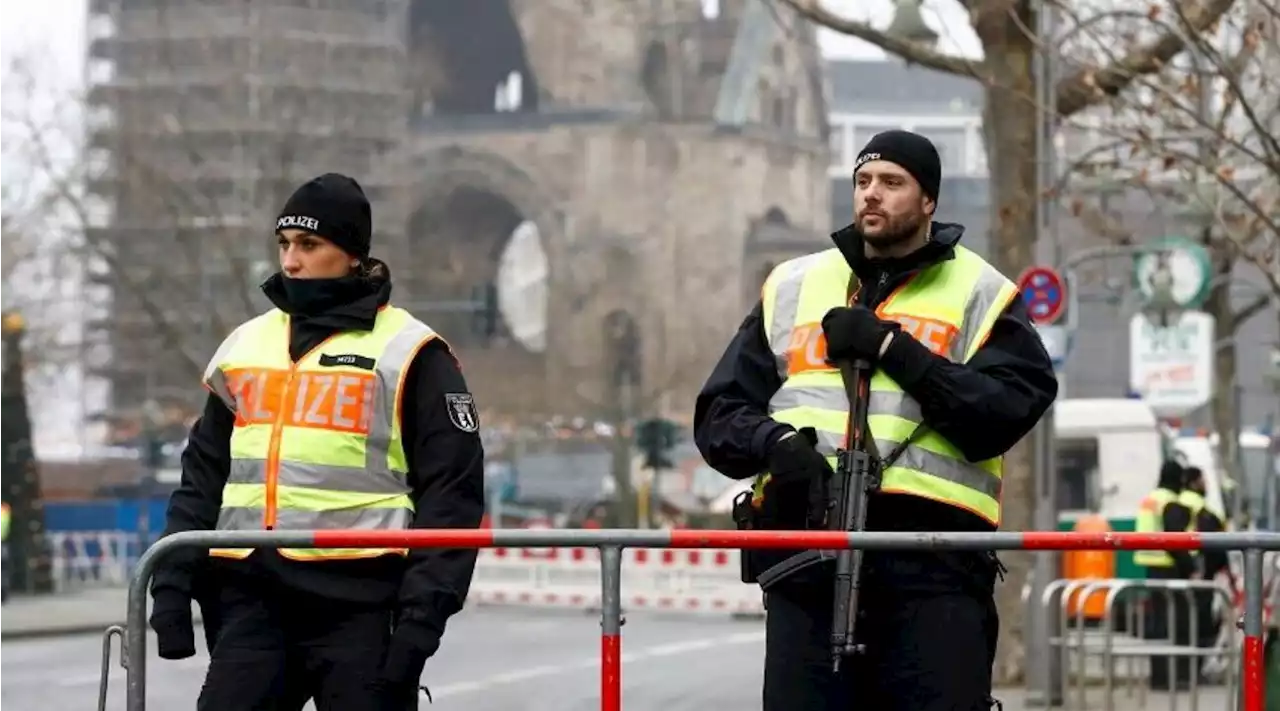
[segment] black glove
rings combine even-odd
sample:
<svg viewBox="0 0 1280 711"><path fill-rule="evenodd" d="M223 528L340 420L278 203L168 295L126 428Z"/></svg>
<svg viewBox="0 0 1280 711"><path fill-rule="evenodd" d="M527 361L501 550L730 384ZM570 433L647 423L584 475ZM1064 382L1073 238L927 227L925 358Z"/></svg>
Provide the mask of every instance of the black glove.
<svg viewBox="0 0 1280 711"><path fill-rule="evenodd" d="M155 595L153 610L149 624L157 636L158 653L161 658L169 660L178 660L195 656L195 647L194 628L190 597L174 590L166 589Z"/></svg>
<svg viewBox="0 0 1280 711"><path fill-rule="evenodd" d="M894 322L884 321L877 317L873 311L863 305L849 307L836 307L827 312L822 321L822 325L827 343L827 355L829 361L839 361L862 359L874 363L878 358L881 347L887 335L900 329L900 325Z"/></svg>
<svg viewBox="0 0 1280 711"><path fill-rule="evenodd" d="M381 707L385 711L406 711L417 708L417 696L420 686L420 680L426 661L439 649L441 633L429 625L417 620L406 620L398 624L392 635L377 683Z"/></svg>
<svg viewBox="0 0 1280 711"><path fill-rule="evenodd" d="M787 436L774 444L769 453L769 471L771 478L765 493L764 511L765 517L783 524L798 523L801 518L809 528L820 528L824 526L828 503L828 488L833 472L825 457L816 451L816 435L812 428L805 428L795 435ZM794 497L804 490L805 511L802 516L792 511L786 499Z"/></svg>

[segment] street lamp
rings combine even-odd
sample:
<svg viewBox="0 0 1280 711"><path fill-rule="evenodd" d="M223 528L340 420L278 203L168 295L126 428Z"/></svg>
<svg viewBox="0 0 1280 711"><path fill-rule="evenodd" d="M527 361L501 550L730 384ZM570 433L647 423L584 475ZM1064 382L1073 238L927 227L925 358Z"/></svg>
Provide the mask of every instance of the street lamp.
<svg viewBox="0 0 1280 711"><path fill-rule="evenodd" d="M923 0L895 0L896 9L892 20L886 31L887 35L899 40L931 46L937 42L938 36L924 21L922 16L921 7Z"/></svg>

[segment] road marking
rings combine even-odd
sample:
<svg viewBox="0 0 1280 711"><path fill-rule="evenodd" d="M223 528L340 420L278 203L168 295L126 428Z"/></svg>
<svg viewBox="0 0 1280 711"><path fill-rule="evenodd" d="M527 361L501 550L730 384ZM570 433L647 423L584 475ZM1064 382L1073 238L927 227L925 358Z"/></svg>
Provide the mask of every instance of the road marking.
<svg viewBox="0 0 1280 711"><path fill-rule="evenodd" d="M456 696L477 692L496 685L509 685L577 671L599 669L600 657L585 657L570 662L521 668L473 680L430 686L433 699ZM698 640L687 640L654 645L631 651L626 650L625 636L621 661L625 664L688 654L726 646L760 643L764 641L764 631L734 634ZM98 685L100 673L59 676L54 682L60 688ZM206 669L209 662L208 656L199 655L185 660L163 661L151 660L152 667L159 664L161 669L176 667ZM113 687L124 680L126 674L118 666L118 659L114 663L109 677ZM48 679L40 679L40 683L48 683Z"/></svg>
<svg viewBox="0 0 1280 711"><path fill-rule="evenodd" d="M199 655L186 659L169 661L159 660L153 657L150 661L149 668L171 669L175 667L206 670L210 659L206 656ZM58 676L54 682L57 687L72 687L96 685L100 683L101 677L100 672L90 673L81 673L70 675ZM124 682L126 676L125 672L119 665L119 659L113 654L113 663L109 675L109 683L114 687L116 682ZM47 683L47 679L41 678L38 683Z"/></svg>
<svg viewBox="0 0 1280 711"><path fill-rule="evenodd" d="M459 682L430 687L432 698L441 698L478 692L496 685L507 685L576 671L598 669L600 662L599 657L590 657L560 664L530 667L494 675L475 680ZM622 664L692 653L730 645L750 644L763 642L765 635L761 632L740 633L707 639L675 642L651 646L634 651L624 651L621 657Z"/></svg>

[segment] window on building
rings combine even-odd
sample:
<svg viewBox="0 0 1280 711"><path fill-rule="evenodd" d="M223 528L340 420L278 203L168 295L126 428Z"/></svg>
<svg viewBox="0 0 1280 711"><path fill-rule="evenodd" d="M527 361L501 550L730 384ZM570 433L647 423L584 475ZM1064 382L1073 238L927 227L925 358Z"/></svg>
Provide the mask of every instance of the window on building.
<svg viewBox="0 0 1280 711"><path fill-rule="evenodd" d="M841 166L852 163L848 154L849 149L846 144L846 139L849 132L849 128L848 124L841 122L833 122L830 127L829 139L829 143L831 154L831 164L834 166Z"/></svg>
<svg viewBox="0 0 1280 711"><path fill-rule="evenodd" d="M926 136L933 142L939 153L943 174L961 174L966 171L967 151L967 131L961 128L929 129L922 127L919 132Z"/></svg>
<svg viewBox="0 0 1280 711"><path fill-rule="evenodd" d="M860 147L876 135L883 132L903 129L902 124L858 124L854 126L854 135L856 147Z"/></svg>
<svg viewBox="0 0 1280 711"><path fill-rule="evenodd" d="M1056 454L1058 474L1057 504L1060 511L1098 511L1100 495L1098 488L1099 455L1097 439L1070 439L1059 441L1056 445Z"/></svg>
<svg viewBox="0 0 1280 711"><path fill-rule="evenodd" d="M783 96L774 95L772 98L771 115L771 125L780 128L787 128L789 123L787 113L788 103Z"/></svg>

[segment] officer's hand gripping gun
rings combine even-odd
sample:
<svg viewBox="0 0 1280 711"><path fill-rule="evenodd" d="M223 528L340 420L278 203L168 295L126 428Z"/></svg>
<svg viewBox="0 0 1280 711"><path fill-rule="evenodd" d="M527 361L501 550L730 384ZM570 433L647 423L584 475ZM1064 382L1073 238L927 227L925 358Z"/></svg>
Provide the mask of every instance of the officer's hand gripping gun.
<svg viewBox="0 0 1280 711"><path fill-rule="evenodd" d="M869 437L867 418L871 364L863 359L839 363L849 402L846 447L837 453L837 467L832 483L830 502L834 508L827 520L829 529L850 532L859 532L865 529L869 496L880 487L881 465L874 453L876 444ZM845 657L865 652L865 646L855 640L864 551L857 548L845 548L836 553L832 636L833 672L838 673Z"/></svg>

